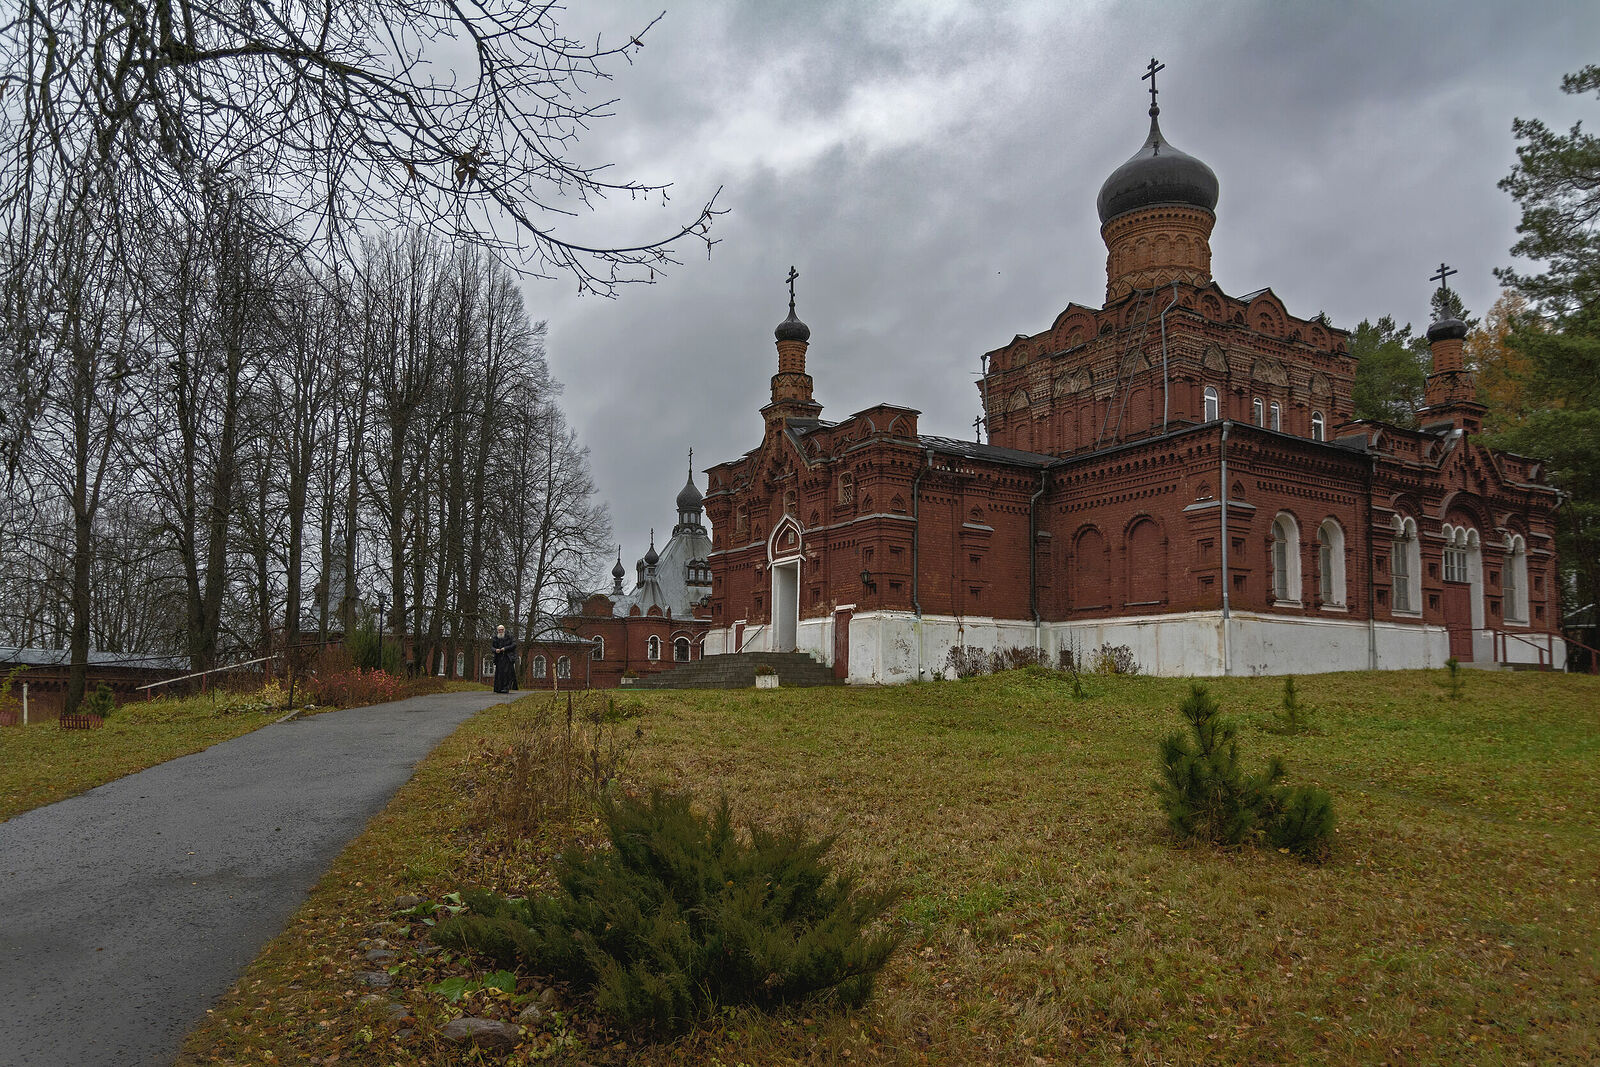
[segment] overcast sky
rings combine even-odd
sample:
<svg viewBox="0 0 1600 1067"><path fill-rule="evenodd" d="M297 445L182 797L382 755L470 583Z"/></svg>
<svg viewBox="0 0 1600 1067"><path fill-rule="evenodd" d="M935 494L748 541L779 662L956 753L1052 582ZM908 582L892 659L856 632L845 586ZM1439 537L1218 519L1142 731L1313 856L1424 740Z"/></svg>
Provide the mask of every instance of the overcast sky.
<svg viewBox="0 0 1600 1067"><path fill-rule="evenodd" d="M1047 326L1070 301L1099 307L1106 279L1094 199L1104 178L1141 145L1147 131L1145 63L1158 56L1162 131L1175 146L1207 162L1220 179L1212 270L1223 290L1238 294L1270 285L1296 315L1325 311L1342 328L1385 314L1424 325L1435 265L1448 260L1468 309L1481 315L1499 292L1492 270L1508 263L1518 212L1496 183L1514 163L1513 116L1540 117L1559 127L1595 114L1594 101L1562 96L1559 76L1599 59L1600 3L1169 3L827 2L678 3L604 91L620 102L576 152L584 161L615 161L619 176L675 183L669 207L611 203L567 231L585 237L652 238L721 186L714 252L683 246L683 264L655 285L625 288L615 300L579 296L566 280L527 283L531 313L549 321L549 361L566 388L565 408L587 447L630 574L652 527L665 543L691 445L697 472L755 447L776 358L771 329L787 314L786 270L798 267L798 314L813 330L807 365L826 419L888 401L922 410L922 432L971 437L980 353ZM632 33L662 8L656 5L577 0L563 23L579 35Z"/></svg>

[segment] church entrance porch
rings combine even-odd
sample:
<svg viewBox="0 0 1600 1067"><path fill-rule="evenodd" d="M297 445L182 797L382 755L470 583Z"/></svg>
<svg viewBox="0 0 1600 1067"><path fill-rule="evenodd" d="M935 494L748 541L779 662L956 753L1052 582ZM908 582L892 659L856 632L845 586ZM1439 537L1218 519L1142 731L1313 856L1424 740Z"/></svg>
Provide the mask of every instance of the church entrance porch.
<svg viewBox="0 0 1600 1067"><path fill-rule="evenodd" d="M771 568L772 582L772 651L783 652L794 652L797 647L800 560L793 560L774 563Z"/></svg>

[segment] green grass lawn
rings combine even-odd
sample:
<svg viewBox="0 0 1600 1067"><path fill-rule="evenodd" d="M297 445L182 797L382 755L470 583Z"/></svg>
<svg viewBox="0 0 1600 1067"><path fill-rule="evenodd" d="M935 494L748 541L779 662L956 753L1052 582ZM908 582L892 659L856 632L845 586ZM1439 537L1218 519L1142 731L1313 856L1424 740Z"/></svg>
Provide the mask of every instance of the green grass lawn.
<svg viewBox="0 0 1600 1067"><path fill-rule="evenodd" d="M1592 1062L1600 1031L1600 678L1525 673L1469 673L1460 700L1449 699L1441 671L1301 677L1301 700L1319 706L1315 733L1280 737L1264 731L1281 696L1280 678L1213 681L1225 712L1238 719L1249 770L1275 752L1288 758L1290 780L1331 790L1340 822L1331 861L1314 867L1268 849L1174 848L1152 797L1157 739L1176 728L1185 681L1148 678L1088 679L1088 700L1045 673L1016 672L977 680L880 689L623 693L616 703L643 732L623 775L629 788L664 782L710 797L724 791L745 816L801 815L840 836L836 859L871 882L897 882L907 892L892 919L906 937L867 1008L848 1015L810 1004L770 1017L735 1011L667 1044L609 1032L580 999L562 992L562 1014L527 1040L510 1062L713 1063L1454 1063ZM552 851L573 831L552 827L531 842L497 843L473 824L470 795L488 787L473 747L494 742L537 697L478 715L440 749L330 872L297 918L187 1045L194 1062L472 1062L436 1041L437 1029L454 1014L503 1010L487 1000L450 1005L427 989L441 965L408 955L425 930L388 931L401 951L392 996L413 1014L394 1024L357 1005L353 978L374 922L391 919L395 893L438 896L469 883L516 891L547 884Z"/></svg>
<svg viewBox="0 0 1600 1067"><path fill-rule="evenodd" d="M183 699L128 703L118 710L101 728L86 731L62 730L54 719L21 727L0 727L0 822L29 809L61 800L117 778L259 728L284 714L282 708L227 711L229 696L218 706L208 695ZM246 708L248 698L237 698L234 703Z"/></svg>

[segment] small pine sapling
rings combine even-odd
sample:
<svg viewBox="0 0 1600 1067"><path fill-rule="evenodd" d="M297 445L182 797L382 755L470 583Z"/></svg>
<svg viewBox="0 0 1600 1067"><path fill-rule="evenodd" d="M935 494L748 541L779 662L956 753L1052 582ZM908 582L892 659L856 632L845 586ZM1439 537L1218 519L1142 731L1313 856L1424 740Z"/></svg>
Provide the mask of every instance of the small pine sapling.
<svg viewBox="0 0 1600 1067"><path fill-rule="evenodd" d="M1282 710L1274 713L1274 722L1266 729L1277 734L1294 734L1309 733L1313 731L1312 717L1317 710L1315 706L1303 704L1299 699L1294 676L1286 676L1284 684L1282 703Z"/></svg>
<svg viewBox="0 0 1600 1067"><path fill-rule="evenodd" d="M1203 685L1193 684L1180 710L1189 727L1190 737L1176 731L1160 742L1161 779L1155 788L1172 830L1183 840L1202 839L1221 845L1239 844L1256 829L1270 790L1285 773L1281 760L1274 758L1263 775L1246 776L1240 767L1236 725L1221 715L1218 704Z"/></svg>
<svg viewBox="0 0 1600 1067"><path fill-rule="evenodd" d="M1195 683L1180 710L1189 725L1192 738L1176 732L1162 741L1160 749L1161 778L1154 787L1172 830L1182 840L1203 839L1220 845L1234 845L1264 836L1271 844L1306 859L1320 861L1330 850L1334 819L1331 796L1321 789L1303 786L1288 788L1278 784L1286 772L1281 758L1273 756L1263 774L1247 777L1240 768L1236 726L1221 715L1219 707L1204 686Z"/></svg>
<svg viewBox="0 0 1600 1067"><path fill-rule="evenodd" d="M1267 826L1267 838L1271 845L1310 861L1319 862L1328 857L1334 825L1332 797L1324 790L1306 785L1280 790L1273 798Z"/></svg>
<svg viewBox="0 0 1600 1067"><path fill-rule="evenodd" d="M1461 694L1463 682L1461 662L1454 656L1450 656L1445 663L1448 673L1448 685L1451 699L1459 699Z"/></svg>

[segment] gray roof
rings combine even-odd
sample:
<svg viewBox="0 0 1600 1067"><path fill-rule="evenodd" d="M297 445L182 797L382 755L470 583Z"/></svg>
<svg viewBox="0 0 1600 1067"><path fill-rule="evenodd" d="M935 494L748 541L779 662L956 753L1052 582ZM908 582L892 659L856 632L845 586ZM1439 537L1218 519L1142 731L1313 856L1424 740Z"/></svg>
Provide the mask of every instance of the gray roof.
<svg viewBox="0 0 1600 1067"><path fill-rule="evenodd" d="M87 661L90 667L115 667L134 669L183 672L190 669L190 661L185 657L179 657L89 650ZM36 666L66 666L70 664L70 650L59 650L0 646L0 664Z"/></svg>
<svg viewBox="0 0 1600 1067"><path fill-rule="evenodd" d="M1055 462L1057 457L976 442L929 435L918 435L923 446L942 453L959 455L978 460L1042 468Z"/></svg>

